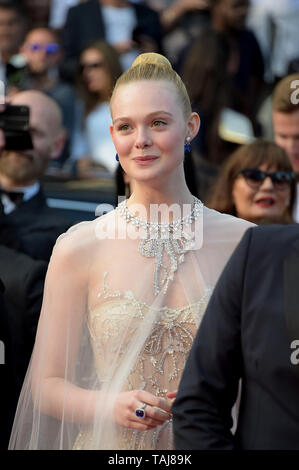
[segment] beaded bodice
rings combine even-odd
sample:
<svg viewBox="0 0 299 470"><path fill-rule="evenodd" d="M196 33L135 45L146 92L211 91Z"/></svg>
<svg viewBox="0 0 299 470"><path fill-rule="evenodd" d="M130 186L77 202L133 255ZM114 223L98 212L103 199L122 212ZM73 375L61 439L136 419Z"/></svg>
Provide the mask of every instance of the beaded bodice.
<svg viewBox="0 0 299 470"><path fill-rule="evenodd" d="M138 360L128 378L126 385L126 390L139 389L145 389L156 395L165 397L165 393L176 389L188 354L199 323L205 310L211 291L207 289L206 295L194 304L175 309L164 307L156 312L156 320L144 345L138 356ZM110 292L104 282L103 290L99 295L104 301L90 312L88 322L100 383L111 379L111 362L117 353L120 362L124 353L128 350L129 344L140 325L148 315L151 307L135 298L132 291L122 292Z"/></svg>
<svg viewBox="0 0 299 470"><path fill-rule="evenodd" d="M164 307L154 312L157 318L138 355L137 360L132 367L123 386L123 391L128 390L143 389L157 396L165 397L166 392L177 390L180 378L198 326L201 320L211 293L211 289L207 289L205 295L198 302L175 309ZM115 291L111 293L104 281L104 286L99 296L103 302L89 313L88 323L99 382L103 383L111 380L112 365L117 357L121 368L125 352L129 349L132 339L151 311L151 307L135 298L132 291L122 292ZM142 432L126 428L119 429L119 449L173 449L172 423L168 421L163 426L159 426L155 430ZM81 433L77 441L76 447L93 446L89 441L88 433Z"/></svg>

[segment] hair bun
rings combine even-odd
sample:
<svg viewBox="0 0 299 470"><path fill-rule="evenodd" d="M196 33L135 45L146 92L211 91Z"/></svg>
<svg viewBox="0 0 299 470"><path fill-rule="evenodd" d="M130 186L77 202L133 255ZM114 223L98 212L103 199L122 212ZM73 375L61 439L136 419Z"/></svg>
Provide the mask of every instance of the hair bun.
<svg viewBox="0 0 299 470"><path fill-rule="evenodd" d="M138 56L134 61L131 67L134 67L138 65L145 64L151 64L159 66L163 66L172 69L172 66L169 60L164 56L160 54L151 52L149 53L143 53Z"/></svg>

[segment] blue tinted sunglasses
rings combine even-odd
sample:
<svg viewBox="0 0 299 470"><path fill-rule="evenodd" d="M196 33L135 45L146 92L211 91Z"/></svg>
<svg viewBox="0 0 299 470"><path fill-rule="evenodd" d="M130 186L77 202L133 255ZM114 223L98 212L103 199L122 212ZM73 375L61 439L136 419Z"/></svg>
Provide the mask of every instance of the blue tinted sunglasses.
<svg viewBox="0 0 299 470"><path fill-rule="evenodd" d="M27 46L32 51L39 51L44 50L48 56L49 55L54 54L58 52L60 48L59 44L55 43L50 43L45 45L38 43L33 43Z"/></svg>

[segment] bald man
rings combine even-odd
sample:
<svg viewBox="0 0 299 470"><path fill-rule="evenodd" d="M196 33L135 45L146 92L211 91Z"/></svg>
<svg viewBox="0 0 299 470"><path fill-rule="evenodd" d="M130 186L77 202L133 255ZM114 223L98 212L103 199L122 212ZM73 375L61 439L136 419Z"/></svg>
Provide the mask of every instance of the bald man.
<svg viewBox="0 0 299 470"><path fill-rule="evenodd" d="M24 91L15 95L11 101L11 105L25 105L30 107L30 131L34 149L25 151L15 150L5 150L5 141L3 133L0 129L0 187L2 191L0 202L2 215L5 219L5 223L11 225L15 232L17 243L17 249L33 258L48 261L50 257L54 243L59 234L66 230L70 223L54 210L48 207L39 181L47 169L50 160L57 158L60 154L65 142L65 132L62 126L62 117L61 112L56 102L42 92L34 91ZM19 197L13 193L21 193ZM4 190L11 193L7 195Z"/></svg>

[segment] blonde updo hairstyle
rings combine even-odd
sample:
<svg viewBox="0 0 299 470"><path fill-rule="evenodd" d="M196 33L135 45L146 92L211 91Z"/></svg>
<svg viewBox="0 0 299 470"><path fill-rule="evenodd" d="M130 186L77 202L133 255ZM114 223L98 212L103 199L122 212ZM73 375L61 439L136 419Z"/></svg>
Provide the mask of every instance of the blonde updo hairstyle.
<svg viewBox="0 0 299 470"><path fill-rule="evenodd" d="M136 58L131 67L122 74L118 79L116 83L112 94L111 101L112 102L114 95L119 87L134 82L146 80L157 81L163 80L174 84L183 107L183 112L186 119L189 117L192 112L189 96L185 86L179 75L175 72L167 58L162 55L155 53L143 53Z"/></svg>

